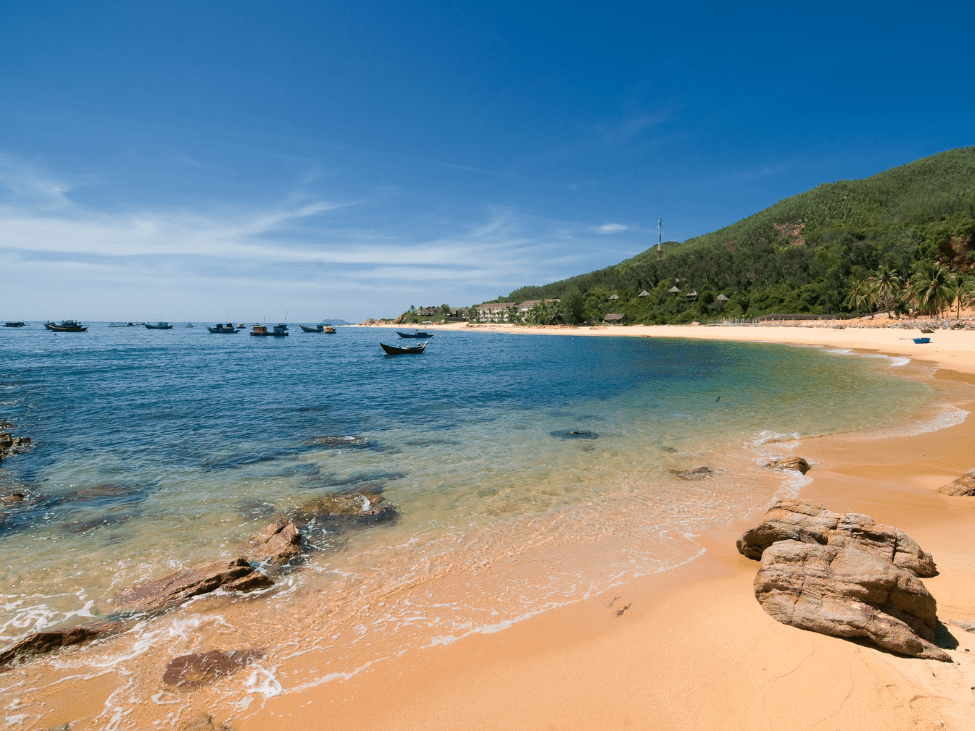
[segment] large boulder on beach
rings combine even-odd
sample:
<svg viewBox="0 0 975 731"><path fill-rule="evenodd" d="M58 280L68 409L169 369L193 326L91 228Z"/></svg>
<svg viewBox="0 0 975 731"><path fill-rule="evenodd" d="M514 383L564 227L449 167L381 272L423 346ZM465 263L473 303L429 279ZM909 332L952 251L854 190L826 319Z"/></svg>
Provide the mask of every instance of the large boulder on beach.
<svg viewBox="0 0 975 731"><path fill-rule="evenodd" d="M972 469L950 483L940 488L938 492L952 496L975 496L975 469Z"/></svg>
<svg viewBox="0 0 975 731"><path fill-rule="evenodd" d="M159 579L141 583L119 594L114 601L122 611L152 613L183 603L193 597L214 591L219 588L229 591L245 592L272 586L274 582L256 569L243 557L230 560L221 560L198 564L190 568Z"/></svg>
<svg viewBox="0 0 975 731"><path fill-rule="evenodd" d="M281 520L270 523L263 531L252 536L246 547L244 558L251 562L279 566L286 563L300 554L302 537L301 533L293 523Z"/></svg>
<svg viewBox="0 0 975 731"><path fill-rule="evenodd" d="M933 558L901 530L877 523L869 516L854 513L840 514L827 510L817 502L791 499L778 501L770 508L761 524L745 532L736 542L739 552L748 558L761 559L765 550L776 542L790 540L806 543L842 547L851 546L912 572L919 577L930 577L938 574Z"/></svg>
<svg viewBox="0 0 975 731"><path fill-rule="evenodd" d="M776 541L763 552L760 569L754 583L756 597L765 611L777 621L799 628L833 636L862 641L888 651L912 657L950 661L950 655L935 645L936 602L913 571L898 566L850 542L842 546L790 540Z"/></svg>

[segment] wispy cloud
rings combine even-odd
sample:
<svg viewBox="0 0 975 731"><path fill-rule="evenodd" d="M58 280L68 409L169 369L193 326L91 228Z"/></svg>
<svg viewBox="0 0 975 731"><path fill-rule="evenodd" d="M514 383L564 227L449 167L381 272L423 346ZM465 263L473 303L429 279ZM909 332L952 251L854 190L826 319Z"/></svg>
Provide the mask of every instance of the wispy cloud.
<svg viewBox="0 0 975 731"><path fill-rule="evenodd" d="M24 161L0 153L0 201L5 200L19 204L50 209L69 205L68 192L77 186L77 183L70 183L49 174Z"/></svg>
<svg viewBox="0 0 975 731"><path fill-rule="evenodd" d="M595 231L601 234L612 234L628 230L628 226L617 223L608 223L596 228Z"/></svg>

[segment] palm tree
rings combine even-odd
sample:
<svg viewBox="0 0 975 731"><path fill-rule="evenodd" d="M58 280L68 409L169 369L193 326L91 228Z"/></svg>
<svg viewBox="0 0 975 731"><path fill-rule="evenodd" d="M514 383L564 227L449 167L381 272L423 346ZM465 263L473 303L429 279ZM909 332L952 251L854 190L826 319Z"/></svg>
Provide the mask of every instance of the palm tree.
<svg viewBox="0 0 975 731"><path fill-rule="evenodd" d="M911 280L914 297L920 310L925 313L939 315L946 305L950 306L949 291L949 280L950 274L947 268L943 265L930 262L924 262Z"/></svg>
<svg viewBox="0 0 975 731"><path fill-rule="evenodd" d="M857 279L851 284L847 298L844 302L844 306L855 308L857 318L859 318L859 310L870 298L872 293L870 288L864 281Z"/></svg>
<svg viewBox="0 0 975 731"><path fill-rule="evenodd" d="M875 275L865 280L873 292L874 301L885 311L892 315L901 298L903 286L900 278L895 269L882 265Z"/></svg>
<svg viewBox="0 0 975 731"><path fill-rule="evenodd" d="M956 304L956 319L960 319L960 309L971 304L973 299L973 294L970 280L960 272L955 272L949 278L947 287L948 297Z"/></svg>

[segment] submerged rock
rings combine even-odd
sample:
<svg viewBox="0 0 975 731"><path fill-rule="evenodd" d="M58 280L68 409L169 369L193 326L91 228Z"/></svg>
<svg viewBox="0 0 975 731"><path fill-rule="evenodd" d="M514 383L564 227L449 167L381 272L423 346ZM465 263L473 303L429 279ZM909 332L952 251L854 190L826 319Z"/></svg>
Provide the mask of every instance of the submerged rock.
<svg viewBox="0 0 975 731"><path fill-rule="evenodd" d="M195 596L212 592L219 588L229 591L245 592L272 586L273 581L253 568L244 557L228 561L222 560L198 564L190 568L159 579L139 584L119 594L114 601L124 611L152 613L180 604Z"/></svg>
<svg viewBox="0 0 975 731"><path fill-rule="evenodd" d="M399 515L395 506L385 501L381 495L357 492L354 493L333 494L318 498L304 505L296 516L297 523L307 523L313 521L331 522L349 526L370 524L393 519Z"/></svg>
<svg viewBox="0 0 975 731"><path fill-rule="evenodd" d="M254 660L264 657L264 652L260 650L238 650L226 652L214 650L204 653L192 653L174 658L167 666L162 678L163 683L178 689L186 689L197 688L233 674Z"/></svg>
<svg viewBox="0 0 975 731"><path fill-rule="evenodd" d="M771 507L760 525L745 532L736 543L739 552L746 557L758 560L766 549L776 542L786 540L837 546L855 545L859 549L911 571L920 577L930 577L937 574L933 557L922 549L915 541L898 529L875 523L870 516L852 513L840 514L827 510L817 502L798 500L780 500Z"/></svg>
<svg viewBox="0 0 975 731"><path fill-rule="evenodd" d="M950 483L940 488L938 492L952 496L975 496L975 469L972 469Z"/></svg>
<svg viewBox="0 0 975 731"><path fill-rule="evenodd" d="M769 469L786 470L790 470L797 471L804 475L812 468L805 458L793 456L768 462L764 466Z"/></svg>
<svg viewBox="0 0 975 731"><path fill-rule="evenodd" d="M707 466L700 466L690 469L681 471L672 469L668 471L676 477L683 480L693 481L702 480L713 477L718 472Z"/></svg>
<svg viewBox="0 0 975 731"><path fill-rule="evenodd" d="M598 438L598 434L589 430L556 430L549 433L551 436L558 439L568 440L579 439L594 440Z"/></svg>
<svg viewBox="0 0 975 731"><path fill-rule="evenodd" d="M948 653L936 646L936 602L914 573L852 545L836 546L785 540L776 542L763 553L761 566L754 583L756 598L768 614L778 621L798 628L838 637L864 641L882 649L906 656L951 661Z"/></svg>
<svg viewBox="0 0 975 731"><path fill-rule="evenodd" d="M122 621L108 621L94 622L69 628L36 632L27 636L0 654L0 669L5 669L12 665L43 654L47 654L68 646L87 644L95 639L120 632L124 627Z"/></svg>
<svg viewBox="0 0 975 731"><path fill-rule="evenodd" d="M354 448L358 449L367 448L372 444L366 439L361 437L349 436L321 436L311 438L305 441L304 445L308 447L317 447L329 449L334 448Z"/></svg>

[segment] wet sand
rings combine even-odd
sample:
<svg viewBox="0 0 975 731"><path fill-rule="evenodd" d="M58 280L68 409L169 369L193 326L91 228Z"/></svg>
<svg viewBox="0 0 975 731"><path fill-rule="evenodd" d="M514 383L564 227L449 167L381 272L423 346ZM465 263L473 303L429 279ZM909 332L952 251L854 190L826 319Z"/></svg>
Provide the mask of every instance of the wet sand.
<svg viewBox="0 0 975 731"><path fill-rule="evenodd" d="M633 581L607 594L533 617L497 634L468 636L448 646L414 651L372 667L347 680L336 680L305 691L274 697L230 722L235 731L304 728L411 729L884 729L975 729L975 636L955 623L975 621L975 556L970 548L975 529L975 498L951 498L936 489L975 465L975 417L962 424L926 434L871 439L855 434L805 440L797 452L815 465L800 496L819 501L832 510L862 512L905 531L936 558L940 575L923 581L935 597L952 663L902 658L863 646L781 625L766 615L753 597L752 583L759 564L738 555L733 541L756 521L732 524L693 539L706 549L706 555L678 569ZM918 346L908 339L916 330L788 327L653 327L545 329L482 326L476 329L523 333L703 338L831 346L911 356L941 368L934 378L954 382L956 405L975 413L975 333L937 331L930 345ZM229 715L213 709L218 722Z"/></svg>

